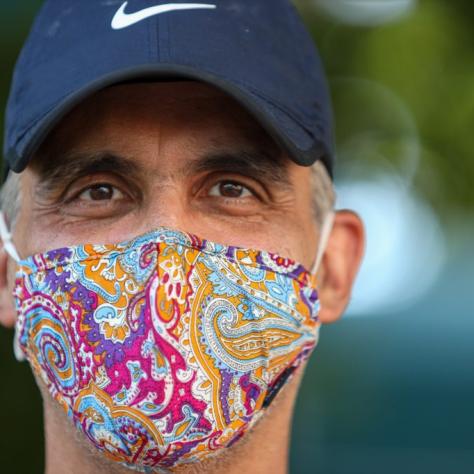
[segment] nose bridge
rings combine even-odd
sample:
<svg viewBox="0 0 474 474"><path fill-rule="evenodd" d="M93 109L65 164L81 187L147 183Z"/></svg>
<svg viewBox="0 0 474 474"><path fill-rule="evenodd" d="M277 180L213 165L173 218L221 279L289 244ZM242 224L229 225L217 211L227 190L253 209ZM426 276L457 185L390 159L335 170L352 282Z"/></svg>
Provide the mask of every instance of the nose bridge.
<svg viewBox="0 0 474 474"><path fill-rule="evenodd" d="M184 179L176 176L169 175L149 176L150 184L144 198L144 204L142 210L144 231L152 230L157 227L169 227L174 229L187 230L189 222L189 210L188 191Z"/></svg>

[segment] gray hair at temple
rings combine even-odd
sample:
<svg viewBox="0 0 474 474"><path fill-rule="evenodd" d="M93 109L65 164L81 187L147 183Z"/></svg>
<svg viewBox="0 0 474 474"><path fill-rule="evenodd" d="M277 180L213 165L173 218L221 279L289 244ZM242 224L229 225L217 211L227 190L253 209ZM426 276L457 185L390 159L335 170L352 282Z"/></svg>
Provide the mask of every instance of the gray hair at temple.
<svg viewBox="0 0 474 474"><path fill-rule="evenodd" d="M4 213L9 224L10 230L14 225L17 217L20 210L21 202L20 174L9 172L7 177L3 185L0 190L0 208Z"/></svg>

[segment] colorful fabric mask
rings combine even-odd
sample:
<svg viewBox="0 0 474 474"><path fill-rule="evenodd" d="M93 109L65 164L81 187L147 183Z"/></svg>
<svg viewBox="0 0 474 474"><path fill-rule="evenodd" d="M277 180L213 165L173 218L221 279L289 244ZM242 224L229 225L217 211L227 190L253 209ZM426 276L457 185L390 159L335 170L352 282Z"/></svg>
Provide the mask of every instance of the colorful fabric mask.
<svg viewBox="0 0 474 474"><path fill-rule="evenodd" d="M165 468L204 459L232 445L255 423L294 370L307 359L317 342L319 305L315 277L297 263L270 253L219 245L179 231L161 228L130 241L115 245L84 245L50 251L20 261L14 293L18 315L16 330L19 348L52 395L90 442L108 458L139 470L148 471L151 467ZM3 239L10 254L17 258L4 224L0 223Z"/></svg>

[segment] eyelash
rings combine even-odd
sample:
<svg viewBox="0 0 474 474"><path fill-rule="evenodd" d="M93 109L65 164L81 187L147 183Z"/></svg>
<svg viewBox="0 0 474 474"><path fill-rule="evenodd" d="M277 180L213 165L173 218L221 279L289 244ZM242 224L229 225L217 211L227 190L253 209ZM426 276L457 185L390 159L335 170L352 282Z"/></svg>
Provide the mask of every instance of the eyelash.
<svg viewBox="0 0 474 474"><path fill-rule="evenodd" d="M205 177L198 183L194 189L193 194L197 196L201 193L201 197L216 198L222 201L225 200L232 201L233 204L237 204L244 201L248 203L248 200L252 198L262 202L266 202L271 199L271 192L264 183L253 177L231 172L227 172L223 171L215 172ZM240 197L212 196L209 193L217 186L221 186L227 183L239 186L249 193L248 195Z"/></svg>
<svg viewBox="0 0 474 474"><path fill-rule="evenodd" d="M85 201L94 202L93 200L81 199L81 196L85 193L94 189L102 186L110 188L113 193L118 192L121 194L121 198L117 199L104 200L103 202L109 202L121 200L126 199L131 199L131 193L123 191L123 186L119 186L110 182L104 181L98 181L90 183L86 186L82 187L78 190L71 193L69 192L64 193L63 202L66 204L72 204L75 202Z"/></svg>
<svg viewBox="0 0 474 474"><path fill-rule="evenodd" d="M213 196L218 197L238 201L236 200L241 200L249 196L256 197L256 193L252 188L241 182L236 180L227 179L225 180L220 180L211 186L208 192L208 196L212 196L211 192L215 188L219 188L224 185L232 185L237 187L241 187L244 193L247 192L248 196L231 197L221 196ZM221 189L218 190L221 191Z"/></svg>
<svg viewBox="0 0 474 474"><path fill-rule="evenodd" d="M108 201L119 200L113 198L115 192L117 192L121 195L119 199L123 199L126 195L121 189L116 186L106 183L98 183L96 184L90 185L86 188L85 188L76 195L78 199L84 194L91 191L96 190L102 187L104 188L108 188L110 189L112 193L112 198ZM94 201L94 199L90 199L92 201ZM89 200L89 199L83 199L85 200Z"/></svg>

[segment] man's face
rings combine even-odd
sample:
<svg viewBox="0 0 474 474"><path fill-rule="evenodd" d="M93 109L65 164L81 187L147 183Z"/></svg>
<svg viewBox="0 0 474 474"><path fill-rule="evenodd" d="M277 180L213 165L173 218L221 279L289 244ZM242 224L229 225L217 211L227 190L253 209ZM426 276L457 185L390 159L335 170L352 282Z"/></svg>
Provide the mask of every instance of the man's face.
<svg viewBox="0 0 474 474"><path fill-rule="evenodd" d="M230 98L213 87L194 82L123 84L105 90L83 103L64 119L50 135L35 159L21 175L21 206L14 230L13 239L21 257L61 247L89 243L114 243L130 239L160 226L175 228L219 243L265 250L289 257L311 269L317 250L319 234L314 211L311 169L294 164L269 137L254 119ZM322 323L336 320L346 307L363 248L363 233L360 218L348 211L338 211L323 265L319 293L322 308L319 314ZM291 389L280 402L280 408L260 431L261 441L253 445L255 449L264 444L270 433L279 454L274 457L283 466L283 457L297 385L292 381ZM2 248L0 254L0 324L12 326L16 317L11 300L15 266ZM61 464L76 449L73 435L64 436L68 428L59 414L57 418L45 415L47 436L58 441L50 443L59 454ZM46 395L46 412L50 414L57 410ZM254 458L253 464L262 456L258 449Z"/></svg>
<svg viewBox="0 0 474 474"><path fill-rule="evenodd" d="M14 239L22 256L70 245L86 243L113 243L125 240L160 226L176 228L220 243L254 248L275 252L299 261L308 267L312 266L317 246L317 229L312 201L311 169L296 165L288 159L251 116L229 97L212 87L196 82L122 84L104 90L75 109L50 136L33 163L22 176L22 206L15 231Z"/></svg>

